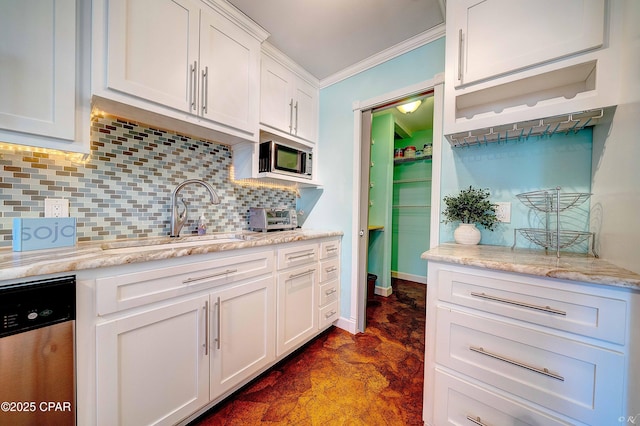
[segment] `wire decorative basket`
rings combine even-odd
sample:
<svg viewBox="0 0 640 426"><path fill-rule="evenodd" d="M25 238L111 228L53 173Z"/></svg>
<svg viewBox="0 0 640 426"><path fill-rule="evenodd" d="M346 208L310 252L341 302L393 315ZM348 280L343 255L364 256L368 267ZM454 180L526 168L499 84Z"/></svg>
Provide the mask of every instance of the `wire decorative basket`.
<svg viewBox="0 0 640 426"><path fill-rule="evenodd" d="M528 240L546 249L558 247L562 249L581 243L591 238L594 234L589 232L571 231L560 231L559 233L555 231L548 231L544 229L532 228L520 228L516 230Z"/></svg>
<svg viewBox="0 0 640 426"><path fill-rule="evenodd" d="M590 198L591 193L558 193L558 189L551 189L547 190L543 190L535 191L519 194L516 197L524 204L529 207L539 211L548 213L553 212L561 212L580 205Z"/></svg>

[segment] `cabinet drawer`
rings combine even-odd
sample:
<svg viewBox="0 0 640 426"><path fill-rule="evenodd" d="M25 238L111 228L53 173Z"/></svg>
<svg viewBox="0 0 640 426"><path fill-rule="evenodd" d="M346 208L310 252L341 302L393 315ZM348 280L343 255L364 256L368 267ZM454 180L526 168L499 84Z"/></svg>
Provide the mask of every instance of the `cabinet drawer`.
<svg viewBox="0 0 640 426"><path fill-rule="evenodd" d="M273 272L274 256L273 251L261 252L166 268L159 268L155 270L105 277L96 280L96 301L98 316L159 301L208 288L240 281L252 277Z"/></svg>
<svg viewBox="0 0 640 426"><path fill-rule="evenodd" d="M339 278L338 277L340 272L339 268L340 262L339 258L329 260L321 262L320 273L320 283Z"/></svg>
<svg viewBox="0 0 640 426"><path fill-rule="evenodd" d="M287 247L285 247L278 250L278 270L318 261L319 244L315 244L298 245Z"/></svg>
<svg viewBox="0 0 640 426"><path fill-rule="evenodd" d="M553 335L487 318L438 307L438 322L436 328L436 362L488 384L588 424L607 424L621 415L624 378L624 358L623 354Z"/></svg>
<svg viewBox="0 0 640 426"><path fill-rule="evenodd" d="M620 344L625 344L626 326L627 302L617 294L610 293L609 297L540 286L535 278L529 278L526 282L513 276L502 279L480 274L474 275L444 269L439 271L438 299L540 325Z"/></svg>
<svg viewBox="0 0 640 426"><path fill-rule="evenodd" d="M338 299L339 289L339 280L334 280L327 283L321 285L319 289L320 294L318 298L319 302L319 306L321 307L325 305Z"/></svg>
<svg viewBox="0 0 640 426"><path fill-rule="evenodd" d="M435 381L434 406L443 408L436 412L435 425L539 425L562 426L575 425L547 415L528 406L498 395L480 386L477 386L436 369Z"/></svg>
<svg viewBox="0 0 640 426"><path fill-rule="evenodd" d="M327 327L333 323L333 322L339 318L338 302L335 301L324 307L320 309L319 314L319 319L318 321L319 325L319 329L323 329Z"/></svg>
<svg viewBox="0 0 640 426"><path fill-rule="evenodd" d="M340 240L332 240L330 241L325 241L320 244L320 258L323 259L334 257L339 257L340 251Z"/></svg>

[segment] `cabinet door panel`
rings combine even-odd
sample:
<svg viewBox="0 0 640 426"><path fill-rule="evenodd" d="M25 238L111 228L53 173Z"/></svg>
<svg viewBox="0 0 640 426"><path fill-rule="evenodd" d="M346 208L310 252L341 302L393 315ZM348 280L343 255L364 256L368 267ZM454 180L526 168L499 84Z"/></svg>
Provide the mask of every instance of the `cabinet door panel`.
<svg viewBox="0 0 640 426"><path fill-rule="evenodd" d="M294 109L294 125L293 134L299 137L309 141L315 142L316 138L316 134L317 116L318 112L317 107L317 90L310 85L298 80L296 87L294 96L295 100Z"/></svg>
<svg viewBox="0 0 640 426"><path fill-rule="evenodd" d="M271 276L212 294L210 304L212 308L211 333L211 399L214 399L267 366L275 360L275 286Z"/></svg>
<svg viewBox="0 0 640 426"><path fill-rule="evenodd" d="M207 296L201 296L101 324L96 327L97 410L98 424L140 425L145 424L174 424L206 404L209 400L209 360L205 353L205 328L204 324Z"/></svg>
<svg viewBox="0 0 640 426"><path fill-rule="evenodd" d="M282 66L274 61L267 57L263 56L261 70L260 122L264 124L288 133L291 133L293 125L293 94L291 89L293 86L293 75Z"/></svg>
<svg viewBox="0 0 640 426"><path fill-rule="evenodd" d="M541 0L534 3L524 0L466 0L456 5L456 20L451 24L462 31L462 40L457 41L462 44L462 80L457 84L467 84L480 80L598 47L604 43L605 0ZM454 60L459 61L460 55Z"/></svg>
<svg viewBox="0 0 640 426"><path fill-rule="evenodd" d="M191 69L198 57L199 6L188 0L113 0L108 3L108 72L107 83L109 88L120 91L171 107L182 110L189 110L194 92L194 80Z"/></svg>
<svg viewBox="0 0 640 426"><path fill-rule="evenodd" d="M2 58L2 75L0 79L0 129L5 129L33 134L73 140L75 135L76 49L76 9L75 0L34 0L30 1L0 1L0 50Z"/></svg>
<svg viewBox="0 0 640 426"><path fill-rule="evenodd" d="M315 334L317 327L316 323L317 317L316 287L318 283L318 271L315 263L286 271L278 274L277 335L277 355L279 356L295 348Z"/></svg>
<svg viewBox="0 0 640 426"><path fill-rule="evenodd" d="M200 84L205 86L201 93L202 100L200 106L202 117L225 124L252 134L256 133L258 124L259 68L259 42L220 15L203 10L201 22L200 51ZM203 70L208 74L203 80Z"/></svg>

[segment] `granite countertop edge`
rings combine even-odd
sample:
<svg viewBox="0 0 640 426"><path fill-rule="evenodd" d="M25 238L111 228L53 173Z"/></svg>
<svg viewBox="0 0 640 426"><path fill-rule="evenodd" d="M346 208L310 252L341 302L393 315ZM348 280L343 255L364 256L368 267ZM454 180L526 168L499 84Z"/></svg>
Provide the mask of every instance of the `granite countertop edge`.
<svg viewBox="0 0 640 426"><path fill-rule="evenodd" d="M172 246L168 237L153 237L146 239L132 239L110 240L81 243L71 247L20 252L14 252L11 247L0 248L0 281L54 274L153 261L201 254L221 252L280 244L339 236L344 234L340 231L331 231L299 229L297 230L262 233L239 232L221 233L221 237L242 235L245 239L228 242L218 242L209 234L210 242L204 242L194 236L184 237L174 242L181 242L179 247ZM140 251L126 252L110 251L111 248L130 248L140 247ZM191 240L193 245L188 244Z"/></svg>
<svg viewBox="0 0 640 426"><path fill-rule="evenodd" d="M492 270L512 272L557 279L627 288L640 291L640 274L628 270L617 266L605 260L582 254L564 253L558 259L555 252L546 254L544 250L526 249L517 248L513 251L509 247L484 245L468 246L451 243L444 243L421 254L421 259L470 266Z"/></svg>

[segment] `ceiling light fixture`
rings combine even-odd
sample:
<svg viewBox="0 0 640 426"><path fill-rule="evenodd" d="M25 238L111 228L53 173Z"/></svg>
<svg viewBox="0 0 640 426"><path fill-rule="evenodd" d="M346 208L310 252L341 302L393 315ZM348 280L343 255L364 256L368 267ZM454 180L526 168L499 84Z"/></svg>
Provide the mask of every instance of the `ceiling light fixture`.
<svg viewBox="0 0 640 426"><path fill-rule="evenodd" d="M410 102L396 107L399 111L405 114L411 113L418 109L422 102L421 100L415 100L417 101Z"/></svg>

